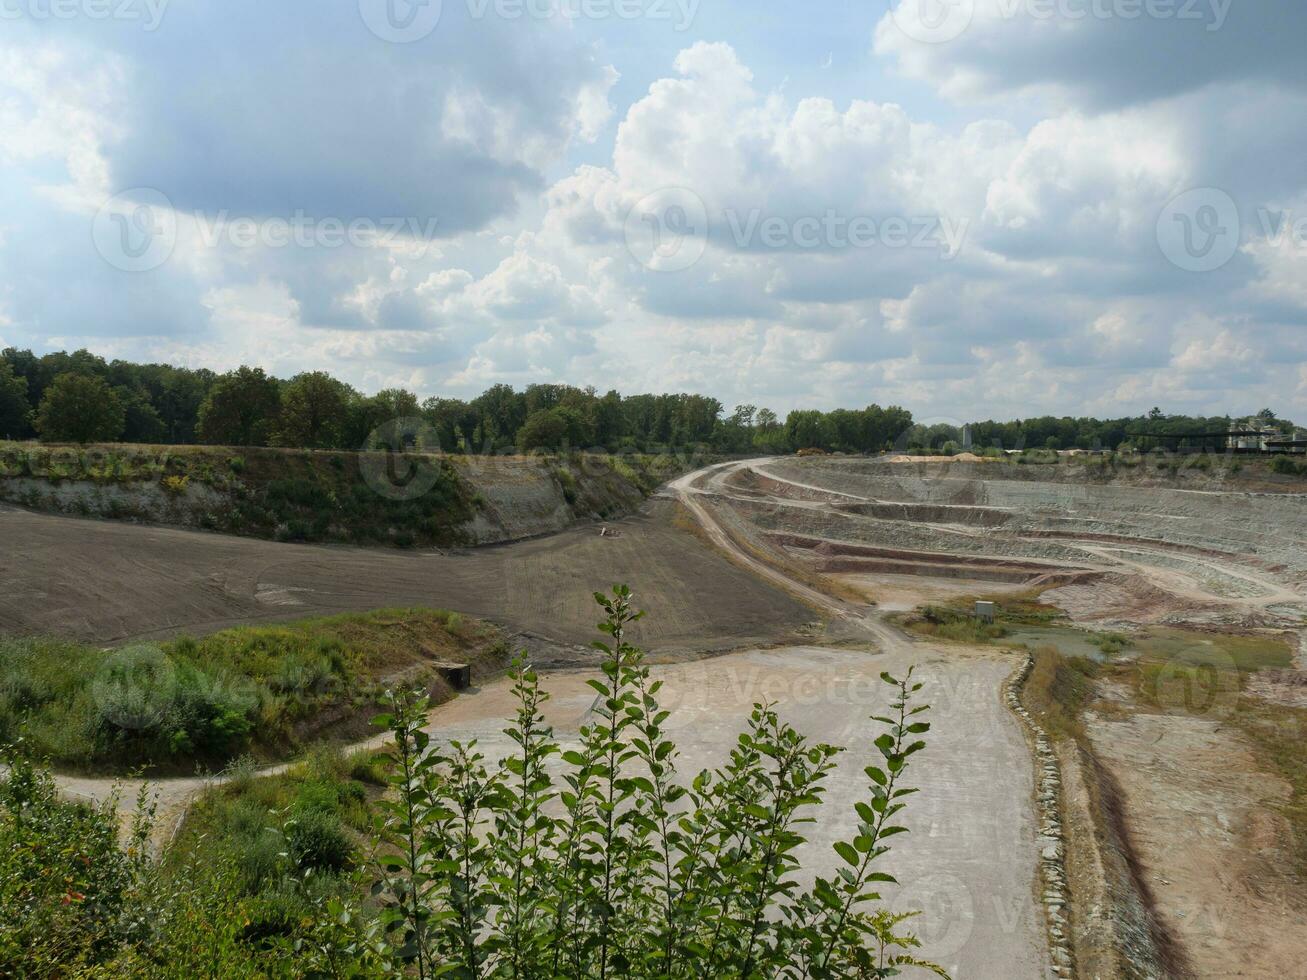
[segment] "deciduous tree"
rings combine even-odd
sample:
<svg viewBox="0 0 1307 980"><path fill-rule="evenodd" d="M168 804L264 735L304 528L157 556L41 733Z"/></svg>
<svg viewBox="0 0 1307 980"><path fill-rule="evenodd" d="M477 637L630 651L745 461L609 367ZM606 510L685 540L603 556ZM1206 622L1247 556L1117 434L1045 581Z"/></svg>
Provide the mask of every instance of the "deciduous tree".
<svg viewBox="0 0 1307 980"><path fill-rule="evenodd" d="M120 399L102 378L76 373L67 373L57 377L46 390L36 416L35 426L43 441L85 443L116 440L122 435L125 423L125 410Z"/></svg>

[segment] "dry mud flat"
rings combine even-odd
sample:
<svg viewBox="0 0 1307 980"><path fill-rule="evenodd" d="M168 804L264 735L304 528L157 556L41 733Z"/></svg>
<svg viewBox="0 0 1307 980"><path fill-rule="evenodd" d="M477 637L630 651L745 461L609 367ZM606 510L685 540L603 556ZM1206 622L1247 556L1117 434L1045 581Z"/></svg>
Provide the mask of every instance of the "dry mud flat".
<svg viewBox="0 0 1307 980"><path fill-rule="evenodd" d="M670 502L651 503L645 514L616 524L621 536L600 537L598 527L585 526L547 538L453 554L282 544L215 534L45 515L0 505L0 633L50 633L105 644L185 632L205 633L240 624L394 606L418 605L449 609L495 621L512 631L564 646L589 645L599 615L591 594L619 582L630 584L649 616L641 624L641 643L669 657L797 639L816 614L777 588L759 580L701 544L697 536L672 526Z"/></svg>

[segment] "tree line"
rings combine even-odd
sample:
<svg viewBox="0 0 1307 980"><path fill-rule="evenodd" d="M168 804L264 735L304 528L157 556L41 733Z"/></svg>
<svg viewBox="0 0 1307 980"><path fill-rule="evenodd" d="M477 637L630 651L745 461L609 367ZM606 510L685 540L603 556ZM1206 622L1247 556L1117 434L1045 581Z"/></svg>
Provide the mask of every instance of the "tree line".
<svg viewBox="0 0 1307 980"><path fill-rule="evenodd" d="M395 419L420 419L429 434L425 441L449 452L490 452L602 448L612 451L705 450L724 453L785 452L805 448L867 452L886 450L912 422L912 414L901 407L791 412L784 420L765 406L741 405L728 414L720 400L699 394L676 393L627 395L559 384L533 384L521 390L497 383L472 400L419 396L404 389L387 389L368 396L324 372L306 372L284 380L247 365L220 375L210 370L106 360L84 350L39 355L10 347L0 352L0 437L78 443L118 441L151 444L201 444L355 450L368 445L371 435Z"/></svg>
<svg viewBox="0 0 1307 980"><path fill-rule="evenodd" d="M1165 413L1155 406L1146 415L1106 419L1046 416L1006 422L986 421L973 423L943 434L944 438L979 449L1062 449L1147 450L1163 446L1173 448L1190 443L1195 448L1219 448L1224 441L1217 435L1227 433L1232 423L1240 427L1269 427L1289 437L1295 430L1294 422L1279 418L1273 410L1266 408L1251 416L1195 416Z"/></svg>
<svg viewBox="0 0 1307 980"><path fill-rule="evenodd" d="M403 389L387 389L368 396L324 372L306 372L284 380L249 365L227 372L104 359L85 350L39 354L9 347L0 352L0 438L86 443L200 444L330 449L362 449L379 429L395 419L420 419L428 435L423 441L449 452L491 452L602 448L611 451L705 450L726 454L795 452L803 449L863 453L891 450L953 454L965 450L1153 448L1157 440L1192 434L1226 432L1233 418L1169 415L1156 408L1142 416L1111 419L1045 416L1018 420L922 425L903 407L791 411L784 419L766 407L739 405L728 414L722 402L706 395L679 393L626 395L560 384L533 384L520 391L499 383L472 400L419 396ZM1238 422L1271 426L1289 435L1294 424L1266 409Z"/></svg>

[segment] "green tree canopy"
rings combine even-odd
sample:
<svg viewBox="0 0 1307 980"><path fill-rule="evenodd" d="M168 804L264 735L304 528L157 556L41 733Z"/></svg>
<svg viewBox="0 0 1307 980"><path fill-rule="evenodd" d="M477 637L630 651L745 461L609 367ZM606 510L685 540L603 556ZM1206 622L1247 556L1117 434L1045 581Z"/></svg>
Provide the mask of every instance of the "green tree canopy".
<svg viewBox="0 0 1307 980"><path fill-rule="evenodd" d="M15 373L8 361L0 359L0 437L17 439L25 437L29 430L30 405L28 401L28 383L26 378Z"/></svg>
<svg viewBox="0 0 1307 980"><path fill-rule="evenodd" d="M349 419L348 432L344 434L343 443L347 448L359 448L370 444L376 432L389 424L401 419L421 418L423 413L416 396L404 389L386 389L369 398L354 396L348 410Z"/></svg>
<svg viewBox="0 0 1307 980"><path fill-rule="evenodd" d="M44 441L85 443L116 440L123 434L125 423L125 410L121 400L102 378L76 373L67 373L57 377L46 390L36 416L35 426Z"/></svg>
<svg viewBox="0 0 1307 980"><path fill-rule="evenodd" d="M524 453L539 449L555 449L563 445L566 439L568 426L567 420L559 409L542 409L531 414L517 434L517 448Z"/></svg>
<svg viewBox="0 0 1307 980"><path fill-rule="evenodd" d="M281 445L311 448L327 448L341 445L349 425L351 404L357 396L353 389L324 372L309 372L298 375L286 384L282 390L277 440Z"/></svg>
<svg viewBox="0 0 1307 980"><path fill-rule="evenodd" d="M266 445L279 411L280 404L278 384L260 368L243 366L218 378L214 383L198 412L197 433L201 442L222 445L253 446Z"/></svg>

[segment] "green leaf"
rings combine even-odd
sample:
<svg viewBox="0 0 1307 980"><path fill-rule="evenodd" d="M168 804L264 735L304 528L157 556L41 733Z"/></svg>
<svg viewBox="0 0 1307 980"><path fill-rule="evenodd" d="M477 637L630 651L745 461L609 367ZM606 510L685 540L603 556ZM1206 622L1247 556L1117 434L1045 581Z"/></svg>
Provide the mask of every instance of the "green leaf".
<svg viewBox="0 0 1307 980"><path fill-rule="evenodd" d="M840 841L834 843L833 847L840 856L850 865L855 867L860 863L858 854L854 847L847 842Z"/></svg>

